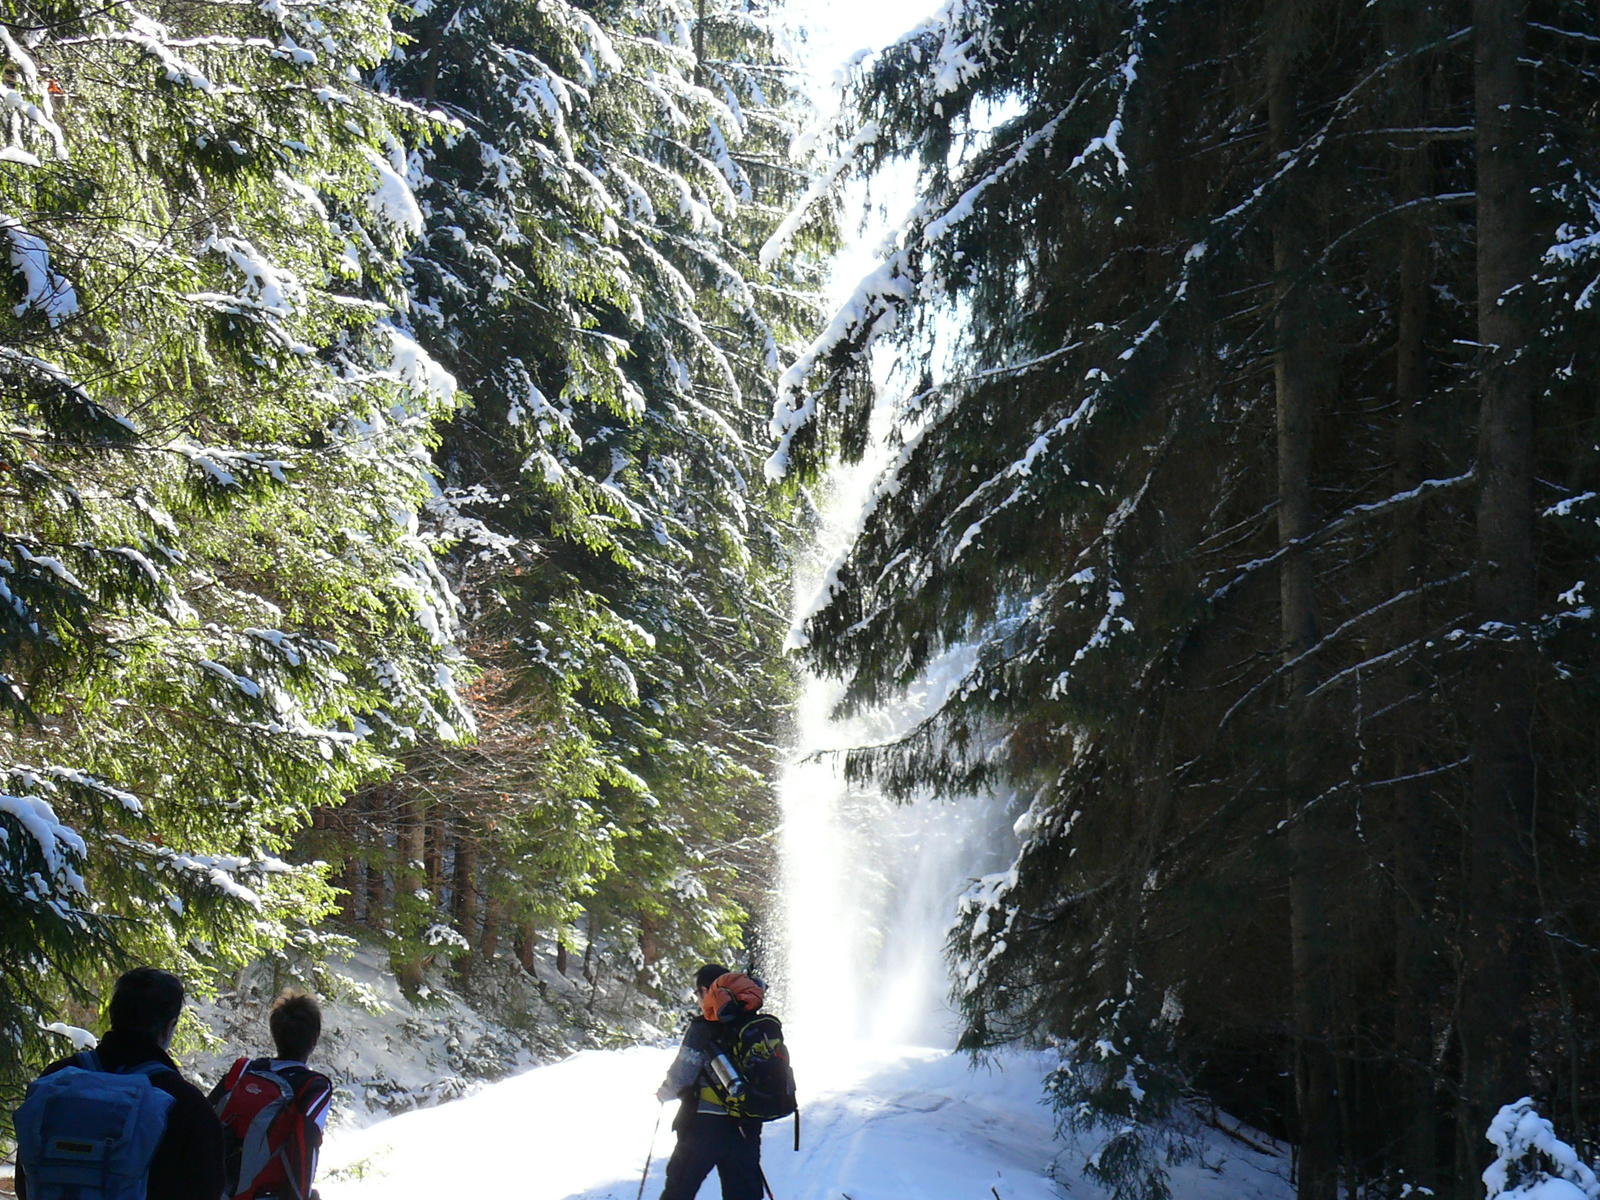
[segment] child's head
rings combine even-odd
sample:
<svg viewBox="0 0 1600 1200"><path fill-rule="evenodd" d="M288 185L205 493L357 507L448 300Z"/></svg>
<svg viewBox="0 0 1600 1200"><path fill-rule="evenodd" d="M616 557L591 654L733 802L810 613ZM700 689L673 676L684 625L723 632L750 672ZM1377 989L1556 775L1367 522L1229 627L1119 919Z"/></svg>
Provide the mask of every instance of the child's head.
<svg viewBox="0 0 1600 1200"><path fill-rule="evenodd" d="M269 1018L269 1027L279 1058L304 1062L308 1059L318 1043L321 1030L321 1011L317 1000L311 995L286 988L273 1003Z"/></svg>

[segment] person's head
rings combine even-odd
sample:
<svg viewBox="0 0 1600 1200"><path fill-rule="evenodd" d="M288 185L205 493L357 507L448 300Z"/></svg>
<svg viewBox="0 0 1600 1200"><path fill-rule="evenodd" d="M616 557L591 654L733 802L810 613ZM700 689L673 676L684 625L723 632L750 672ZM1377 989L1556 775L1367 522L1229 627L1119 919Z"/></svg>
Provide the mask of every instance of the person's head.
<svg viewBox="0 0 1600 1200"><path fill-rule="evenodd" d="M118 979L114 987L109 1007L111 1031L124 1035L149 1038L165 1049L170 1046L185 999L184 989L180 979L169 973L152 967L141 967L127 972Z"/></svg>
<svg viewBox="0 0 1600 1200"><path fill-rule="evenodd" d="M727 967L719 964L706 964L697 971L695 979L695 987L697 999L703 998L706 991L722 976L729 973Z"/></svg>
<svg viewBox="0 0 1600 1200"><path fill-rule="evenodd" d="M314 996L286 988L274 1001L269 1015L269 1027L279 1058L304 1062L310 1057L320 1039L321 1025L320 1005Z"/></svg>

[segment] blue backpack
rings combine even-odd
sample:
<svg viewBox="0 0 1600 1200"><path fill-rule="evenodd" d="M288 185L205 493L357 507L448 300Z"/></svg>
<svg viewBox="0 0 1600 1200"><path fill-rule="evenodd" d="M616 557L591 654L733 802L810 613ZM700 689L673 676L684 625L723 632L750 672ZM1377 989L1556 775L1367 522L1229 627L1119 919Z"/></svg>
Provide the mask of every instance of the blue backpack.
<svg viewBox="0 0 1600 1200"><path fill-rule="evenodd" d="M165 1132L174 1097L152 1084L151 1076L172 1068L156 1061L114 1072L106 1070L93 1050L76 1056L72 1065L32 1082L16 1115L17 1161L25 1177L29 1200L145 1200L150 1163Z"/></svg>

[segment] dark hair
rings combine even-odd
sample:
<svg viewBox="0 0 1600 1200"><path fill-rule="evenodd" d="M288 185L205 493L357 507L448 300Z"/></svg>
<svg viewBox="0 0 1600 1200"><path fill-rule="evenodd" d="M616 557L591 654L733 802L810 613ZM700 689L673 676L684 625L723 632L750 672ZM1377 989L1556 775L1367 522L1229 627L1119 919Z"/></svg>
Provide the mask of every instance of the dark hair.
<svg viewBox="0 0 1600 1200"><path fill-rule="evenodd" d="M709 989L721 976L729 973L728 967L716 964L706 964L699 969L695 978L696 989L703 990Z"/></svg>
<svg viewBox="0 0 1600 1200"><path fill-rule="evenodd" d="M120 1033L146 1036L158 1041L168 1025L180 1015L185 999L184 987L177 977L165 971L150 967L140 967L127 972L118 979L114 987L109 1007L111 1029Z"/></svg>
<svg viewBox="0 0 1600 1200"><path fill-rule="evenodd" d="M279 1058L301 1061L305 1061L316 1047L321 1033L321 1012L319 1003L314 996L286 988L274 1001L269 1016L269 1027Z"/></svg>

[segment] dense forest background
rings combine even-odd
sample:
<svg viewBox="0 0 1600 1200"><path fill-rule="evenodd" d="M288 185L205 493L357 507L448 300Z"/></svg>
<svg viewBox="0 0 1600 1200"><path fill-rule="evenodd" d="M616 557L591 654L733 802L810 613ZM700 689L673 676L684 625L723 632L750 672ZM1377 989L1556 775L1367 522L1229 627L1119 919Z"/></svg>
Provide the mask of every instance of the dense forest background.
<svg viewBox="0 0 1600 1200"><path fill-rule="evenodd" d="M811 336L837 209L825 203L764 262L757 252L812 180L789 146L810 115L782 26L757 0L631 3L495 0L468 7L373 0L166 4L9 4L0 18L6 137L0 153L0 236L10 257L0 321L0 657L4 786L0 820L0 1092L7 1097L68 1043L59 1022L93 1025L109 979L134 961L173 968L202 993L228 987L251 962L302 977L351 937L382 948L412 996L426 996L425 969L469 985L476 970L532 970L536 951L597 984L602 973L665 1002L691 958L756 951L755 909L770 881L771 786L794 675L782 659L791 546L806 520L802 496L765 486L760 469L779 366Z"/></svg>
<svg viewBox="0 0 1600 1200"><path fill-rule="evenodd" d="M1072 1059L1053 1084L1063 1123L1101 1136L1089 1171L1122 1197L1165 1195L1164 1163L1189 1151L1180 1119L1197 1097L1295 1142L1300 1196L1483 1195L1488 1127L1500 1106L1529 1095L1592 1155L1600 1109L1598 634L1593 610L1600 455L1595 297L1600 284L1600 30L1593 5L1562 0L1286 0L1201 5L1174 0L951 0L939 17L864 66L838 131L842 175L908 159L920 172L919 201L855 296L785 378L771 474L792 478L871 443L871 346L916 364L893 411L892 453L856 541L801 631L808 662L847 681L847 710L893 695L948 646L976 645L977 664L940 710L904 740L850 754L849 769L902 795L964 792L1002 781L1033 794L1015 867L971 892L949 945L971 1049L1053 1035Z"/></svg>

